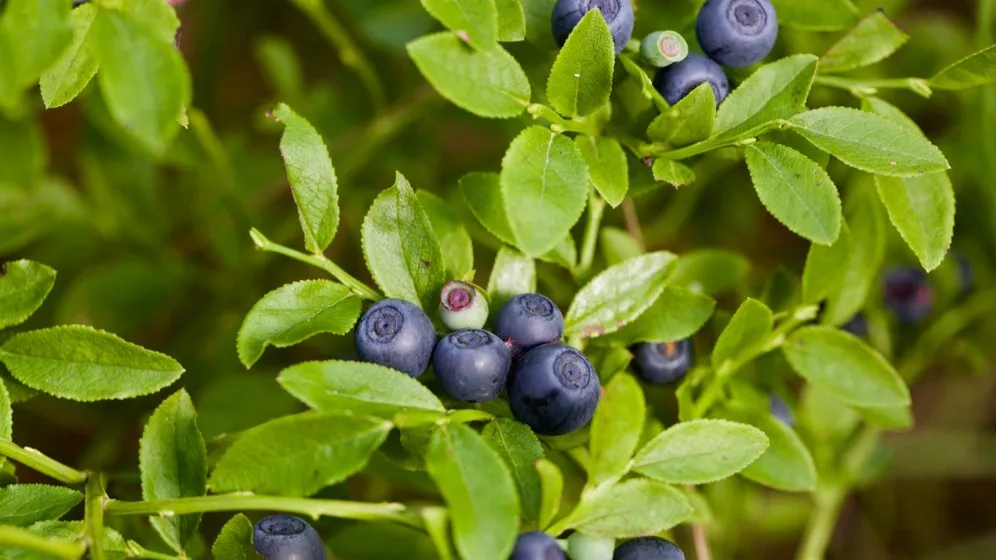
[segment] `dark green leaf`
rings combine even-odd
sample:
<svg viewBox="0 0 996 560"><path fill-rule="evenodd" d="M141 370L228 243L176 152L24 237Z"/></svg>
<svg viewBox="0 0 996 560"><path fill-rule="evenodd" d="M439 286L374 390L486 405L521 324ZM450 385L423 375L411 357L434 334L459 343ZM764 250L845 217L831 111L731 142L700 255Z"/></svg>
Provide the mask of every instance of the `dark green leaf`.
<svg viewBox="0 0 996 560"><path fill-rule="evenodd" d="M545 50L554 50L557 46L552 35L551 24L551 16L556 0L521 0L526 21L526 37L533 44Z"/></svg>
<svg viewBox="0 0 996 560"><path fill-rule="evenodd" d="M628 166L625 153L619 142L613 138L578 135L575 140L588 165L590 172L590 181L597 191L612 207L616 207L625 199L629 186Z"/></svg>
<svg viewBox="0 0 996 560"><path fill-rule="evenodd" d="M712 314L716 304L712 298L669 284L653 305L634 321L600 340L616 345L628 346L638 342L664 343L683 339L689 337L700 329Z"/></svg>
<svg viewBox="0 0 996 560"><path fill-rule="evenodd" d="M471 211L484 228L500 240L509 244L514 244L513 237L503 201L499 174L477 172L467 174L460 179L459 184L461 192Z"/></svg>
<svg viewBox="0 0 996 560"><path fill-rule="evenodd" d="M410 560L439 560L438 555L431 539L426 532L406 526L387 522L362 522L348 525L334 534L327 542L334 555L330 557L339 560L380 560L396 558Z"/></svg>
<svg viewBox="0 0 996 560"><path fill-rule="evenodd" d="M83 497L81 493L73 489L57 486L38 484L13 484L5 487L0 487L0 523L7 525L20 526L28 526L37 522L51 520L57 520L82 501Z"/></svg>
<svg viewBox="0 0 996 560"><path fill-rule="evenodd" d="M482 437L499 453L511 472L515 481L520 499L523 519L529 522L539 522L541 495L540 478L535 466L536 462L544 457L542 445L530 428L525 425L507 418L498 418L487 424L482 432Z"/></svg>
<svg viewBox="0 0 996 560"><path fill-rule="evenodd" d="M197 391L194 396L198 414L198 424L205 438L209 439L222 434L233 434L273 419L300 411L299 402L283 391L271 372L254 373L244 372L234 372L219 377ZM236 394L240 398L231 398Z"/></svg>
<svg viewBox="0 0 996 560"><path fill-rule="evenodd" d="M0 116L0 149L4 155L5 164L0 169L0 213L5 213L5 224L0 227L0 236L13 237L17 232L24 236L24 231L31 222L34 206L38 206L40 211L43 204L50 201L43 199L44 195L34 189L43 184L48 165L48 154L41 124L31 115L26 115L20 119L12 120ZM7 249L9 241L0 241L0 252L8 253L13 251ZM25 218L18 219L19 213ZM21 225L22 220L28 223Z"/></svg>
<svg viewBox="0 0 996 560"><path fill-rule="evenodd" d="M2 329L19 324L28 319L42 304L54 285L56 275L56 271L45 265L30 260L20 260L0 264L0 329Z"/></svg>
<svg viewBox="0 0 996 560"><path fill-rule="evenodd" d="M931 87L944 90L958 90L988 84L996 80L996 45L992 45L960 60L943 69L931 78L929 82Z"/></svg>
<svg viewBox="0 0 996 560"><path fill-rule="evenodd" d="M255 551L252 544L253 534L253 526L249 519L244 515L240 513L230 519L222 528L211 549L211 553L215 560L257 560L259 556Z"/></svg>
<svg viewBox="0 0 996 560"><path fill-rule="evenodd" d="M750 262L742 255L735 252L717 249L703 249L683 254L679 260L676 268L669 278L670 285L686 287L694 291L709 295L716 295L732 289L745 279L750 269Z"/></svg>
<svg viewBox="0 0 996 560"><path fill-rule="evenodd" d="M431 192L419 189L416 194L424 211L428 217L439 244L446 267L447 274L452 278L462 278L474 269L474 257L471 237L464 226L455 215L450 204Z"/></svg>
<svg viewBox="0 0 996 560"><path fill-rule="evenodd" d="M685 496L673 488L648 479L635 478L613 485L606 485L584 496L578 506L569 516L570 526L590 536L622 538L656 534L675 526L689 518L694 511Z"/></svg>
<svg viewBox="0 0 996 560"><path fill-rule="evenodd" d="M679 484L702 484L716 481L733 475L742 470L763 454L768 445L768 439L763 432L747 424L710 419L684 422L675 425L660 434L645 445L634 459L634 469L640 473L660 481Z"/></svg>
<svg viewBox="0 0 996 560"><path fill-rule="evenodd" d="M487 290L492 300L492 309L499 310L505 301L518 294L536 292L537 287L535 261L513 249L503 246L497 253L488 283Z"/></svg>
<svg viewBox="0 0 996 560"><path fill-rule="evenodd" d="M606 481L620 477L626 473L630 459L636 451L646 414L644 395L639 383L632 376L623 373L614 376L606 386L592 420L589 447L590 460L588 466L589 484L596 486Z"/></svg>
<svg viewBox="0 0 996 560"><path fill-rule="evenodd" d="M818 58L812 55L800 54L787 57L761 67L734 90L720 106L716 116L715 136L721 138L732 138L753 128L777 120L787 118L805 110L805 104L816 73Z"/></svg>
<svg viewBox="0 0 996 560"><path fill-rule="evenodd" d="M53 108L67 104L79 95L96 74L99 66L90 33L98 11L94 5L86 4L73 9L70 18L73 31L73 41L62 53L58 60L41 74L40 81L41 94L46 107Z"/></svg>
<svg viewBox="0 0 996 560"><path fill-rule="evenodd" d="M773 313L762 302L749 297L740 307L721 334L717 341L712 354L712 367L718 371L722 368L736 368L756 357L762 352L773 325Z"/></svg>
<svg viewBox="0 0 996 560"><path fill-rule="evenodd" d="M550 73L547 88L547 97L551 106L561 114L570 117L584 117L603 106L608 101L612 88L612 79L615 54L612 35L600 10L591 8L572 31L558 55Z"/></svg>
<svg viewBox="0 0 996 560"><path fill-rule="evenodd" d="M944 259L950 247L954 231L955 205L954 191L948 173L943 171L914 177L905 178L877 176L876 183L880 199L887 209L891 221L928 272L937 268Z"/></svg>
<svg viewBox="0 0 996 560"><path fill-rule="evenodd" d="M716 107L715 96L711 87L708 83L703 83L673 106L664 111L652 121L647 131L649 139L655 142L660 142L676 148L692 144L706 139L712 134L716 118Z"/></svg>
<svg viewBox="0 0 996 560"><path fill-rule="evenodd" d="M882 10L876 10L869 14L825 53L820 59L819 68L820 73L825 74L847 71L874 64L890 56L909 40L909 36L897 27Z"/></svg>

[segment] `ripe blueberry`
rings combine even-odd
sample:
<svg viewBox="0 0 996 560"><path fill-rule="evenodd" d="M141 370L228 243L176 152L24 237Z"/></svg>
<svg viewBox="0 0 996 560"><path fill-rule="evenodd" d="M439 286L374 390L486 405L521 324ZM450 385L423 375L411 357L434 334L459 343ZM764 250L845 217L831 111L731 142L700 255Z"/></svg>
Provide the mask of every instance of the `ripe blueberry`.
<svg viewBox="0 0 996 560"><path fill-rule="evenodd" d="M488 317L489 310L487 301L478 289L469 283L458 281L450 281L441 289L439 315L441 320L446 327L454 331L464 329L478 329L483 327Z"/></svg>
<svg viewBox="0 0 996 560"><path fill-rule="evenodd" d="M692 53L683 60L673 64L658 71L653 82L655 87L671 106L676 104L698 86L704 83L709 83L713 91L717 106L729 95L729 84L726 76L721 67L710 59L700 54Z"/></svg>
<svg viewBox="0 0 996 560"><path fill-rule="evenodd" d="M594 367L580 351L562 344L546 344L529 350L514 364L507 390L510 407L513 415L517 420L530 426L536 433L546 435L562 435L573 431L585 425L591 420L600 397L600 382Z"/></svg>
<svg viewBox="0 0 996 560"><path fill-rule="evenodd" d="M417 377L427 369L436 339L433 326L426 314L418 307L406 301L395 299L385 299L376 303L364 314L356 328L355 335L355 344L357 353L361 360L387 366Z"/></svg>
<svg viewBox="0 0 996 560"><path fill-rule="evenodd" d="M637 371L642 378L648 382L660 385L677 382L686 374L690 367L692 359L692 350L691 339L684 339L679 341L660 343L643 343L636 346L634 350L634 358Z"/></svg>
<svg viewBox="0 0 996 560"><path fill-rule="evenodd" d="M445 392L455 399L467 402L484 402L496 398L507 381L511 363L510 352L502 340L492 333L477 329L467 329L452 333L441 339L436 346L433 356L433 364L435 375Z"/></svg>
<svg viewBox="0 0 996 560"><path fill-rule="evenodd" d="M565 560L566 556L557 543L555 539L540 531L531 531L519 535L509 560Z"/></svg>
<svg viewBox="0 0 996 560"><path fill-rule="evenodd" d="M637 538L626 541L615 549L612 560L685 560L685 556L681 549L672 542L662 538L650 536Z"/></svg>
<svg viewBox="0 0 996 560"><path fill-rule="evenodd" d="M864 338L868 336L868 324L866 315L860 312L855 315L846 323L841 328L841 329L852 334L857 337Z"/></svg>
<svg viewBox="0 0 996 560"><path fill-rule="evenodd" d="M787 404L778 396L772 393L770 396L770 412L773 417L783 422L790 427L794 425L795 420L793 415Z"/></svg>
<svg viewBox="0 0 996 560"><path fill-rule="evenodd" d="M662 68L685 59L689 52L687 43L681 34L673 31L658 31L648 35L642 40L640 48L641 55L644 61L651 65Z"/></svg>
<svg viewBox="0 0 996 560"><path fill-rule="evenodd" d="M564 322L561 310L548 298L538 294L521 294L510 299L499 312L495 320L495 334L513 346L517 350L526 350L544 344L558 341L564 334Z"/></svg>
<svg viewBox="0 0 996 560"><path fill-rule="evenodd" d="M620 53L628 43L632 35L634 24L634 12L630 0L557 0L552 13L552 28L554 37L559 45L563 46L571 32L589 11L596 8L601 11L612 35L616 54Z"/></svg>
<svg viewBox="0 0 996 560"><path fill-rule="evenodd" d="M769 0L708 0L699 12L696 28L699 43L706 55L723 66L738 68L749 66L761 60L771 51L778 34L778 24L776 12Z"/></svg>
<svg viewBox="0 0 996 560"><path fill-rule="evenodd" d="M893 311L901 323L914 324L925 318L931 311L934 299L934 290L928 281L926 273L920 268L910 266L896 267L885 274L884 289L885 305Z"/></svg>
<svg viewBox="0 0 996 560"><path fill-rule="evenodd" d="M313 527L300 518L287 515L272 515L262 519L254 525L253 536L253 545L257 553L265 560L326 560L326 552L322 539Z"/></svg>

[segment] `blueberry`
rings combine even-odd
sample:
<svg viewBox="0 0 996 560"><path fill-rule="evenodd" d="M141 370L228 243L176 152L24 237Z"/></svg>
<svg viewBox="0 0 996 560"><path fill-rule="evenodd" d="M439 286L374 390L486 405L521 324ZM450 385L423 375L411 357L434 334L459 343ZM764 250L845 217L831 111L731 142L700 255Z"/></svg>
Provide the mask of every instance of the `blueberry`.
<svg viewBox="0 0 996 560"><path fill-rule="evenodd" d="M507 380L511 364L510 352L502 340L490 332L476 329L468 329L452 333L441 339L435 349L433 356L433 364L435 375L445 392L455 399L467 402L485 402L497 397Z"/></svg>
<svg viewBox="0 0 996 560"><path fill-rule="evenodd" d="M885 305L893 311L901 323L908 324L914 324L924 319L931 311L934 300L934 291L927 278L926 274L922 269L911 266L896 267L885 274L884 289Z"/></svg>
<svg viewBox="0 0 996 560"><path fill-rule="evenodd" d="M558 341L564 334L564 322L561 310L548 298L538 294L521 294L510 299L499 312L495 320L495 333L501 338L517 349L526 350L540 345Z"/></svg>
<svg viewBox="0 0 996 560"><path fill-rule="evenodd" d="M637 371L642 378L648 382L661 385L677 382L685 375L691 366L692 356L691 338L678 341L662 343L643 343L636 346L634 350L634 357Z"/></svg>
<svg viewBox="0 0 996 560"><path fill-rule="evenodd" d="M613 555L613 560L684 560L685 556L681 549L672 542L662 538L650 536L636 538L625 542L616 548Z"/></svg>
<svg viewBox="0 0 996 560"><path fill-rule="evenodd" d="M563 46L571 32L589 11L596 8L601 11L612 35L616 54L620 53L625 47L631 38L634 26L634 12L630 0L557 0L552 13L552 28L554 37L559 45Z"/></svg>
<svg viewBox="0 0 996 560"><path fill-rule="evenodd" d="M519 535L509 560L564 560L566 557L563 551L559 546L555 539L540 531L531 531Z"/></svg>
<svg viewBox="0 0 996 560"><path fill-rule="evenodd" d="M710 59L700 54L692 53L683 60L658 71L653 82L655 87L670 105L675 105L697 87L704 83L709 83L716 99L717 106L724 101L729 93L729 84L726 76L721 67Z"/></svg>
<svg viewBox="0 0 996 560"><path fill-rule="evenodd" d="M868 324L866 315L860 312L855 315L846 323L841 328L841 329L850 333L859 338L866 338L868 335Z"/></svg>
<svg viewBox="0 0 996 560"><path fill-rule="evenodd" d="M489 310L487 301L481 292L474 286L468 283L459 281L450 281L441 289L439 314L441 320L446 327L454 331L464 329L478 329L483 327L488 317Z"/></svg>
<svg viewBox="0 0 996 560"><path fill-rule="evenodd" d="M772 393L770 396L770 412L773 417L783 422L790 427L794 425L795 420L793 415L787 404L778 396Z"/></svg>
<svg viewBox="0 0 996 560"><path fill-rule="evenodd" d="M314 528L300 518L287 515L272 515L262 519L254 525L253 536L253 545L257 553L265 560L325 560L327 555L321 538Z"/></svg>
<svg viewBox="0 0 996 560"><path fill-rule="evenodd" d="M763 59L771 51L778 34L778 22L776 12L769 0L708 0L699 12L696 28L699 43L706 55L723 66L738 68L749 66Z"/></svg>
<svg viewBox="0 0 996 560"><path fill-rule="evenodd" d="M648 35L642 40L640 48L641 55L644 61L651 65L662 68L681 61L687 57L689 52L687 43L681 34L673 31L658 31Z"/></svg>
<svg viewBox="0 0 996 560"><path fill-rule="evenodd" d="M515 419L528 425L538 434L549 435L563 435L583 426L591 420L600 397L600 382L595 369L584 355L574 348L561 344L547 344L529 350L514 364L508 387L508 396L510 408Z"/></svg>
<svg viewBox="0 0 996 560"><path fill-rule="evenodd" d="M428 365L436 340L433 325L424 312L418 307L406 301L395 299L385 299L376 303L364 314L356 328L355 335L355 344L357 353L361 360L375 363L396 369L415 377L423 373Z"/></svg>

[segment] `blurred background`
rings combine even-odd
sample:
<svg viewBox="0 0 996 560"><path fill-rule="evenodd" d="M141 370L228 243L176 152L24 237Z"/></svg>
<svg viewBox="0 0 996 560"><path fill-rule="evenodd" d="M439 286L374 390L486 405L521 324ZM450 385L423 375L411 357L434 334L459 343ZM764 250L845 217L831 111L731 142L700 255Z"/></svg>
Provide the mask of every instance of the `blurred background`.
<svg viewBox="0 0 996 560"><path fill-rule="evenodd" d="M316 269L255 250L247 232L255 226L276 242L301 247L298 220L277 147L281 128L265 115L280 100L311 121L328 143L339 178L342 223L328 256L359 278L369 280L359 249L360 222L370 202L401 171L415 187L437 193L464 218L474 239L477 282L485 282L498 242L477 225L463 203L455 182L469 171L497 171L506 146L530 119L483 120L446 103L427 84L404 52L407 41L439 28L416 0L189 0L178 8L182 23L179 45L192 71L194 99L190 125L161 159L142 152L114 123L93 83L78 101L56 110L42 111L40 98L28 115L0 117L0 261L29 257L58 269L57 285L42 309L21 330L63 323L87 323L176 358L187 368L182 383L194 397L206 438L238 431L299 408L273 381L279 369L301 361L352 355L351 338L323 335L290 349L269 351L250 372L239 364L234 339L245 313L263 294L287 282L321 275ZM954 257L930 276L939 293L932 318L919 327L898 328L886 315L876 294L867 307L872 340L913 383L915 428L891 435L869 483L848 501L829 553L833 559L996 559L996 347L996 299L991 276L996 257L996 90L990 87L923 98L907 91L881 92L882 97L907 111L949 158L958 202L954 251L971 263L975 280L969 294L959 294ZM697 163L698 182L678 190L654 183L649 170L631 160L633 198L648 248L684 252L705 247L736 252L750 262L719 306L729 314L744 296L761 294L773 276L797 283L809 245L768 216L756 198L743 163L723 153ZM92 405L34 396L1 371L15 398L15 439L71 465L112 472L111 495L137 497L137 444L145 419L164 396ZM882 6L913 39L890 60L858 75L870 77L926 77L959 58L994 42L996 2L985 0L855 0L863 14ZM737 478L712 486L717 558L790 558L810 509L810 496L773 493ZM382 475L328 490L323 495L375 500L433 494L424 476L376 460L372 469ZM533 91L540 97L555 52L545 30L552 1L526 2L538 9L528 16L538 35L508 47L534 80ZM640 0L635 37L662 28L689 30L696 0ZM341 525L328 543L341 558L387 558L369 526ZM842 33L782 29L776 54L825 51ZM541 290L566 303L574 287L569 274L551 264L540 264ZM862 176L832 163L831 172L844 194L871 187ZM815 87L810 106L859 104L842 90ZM887 266L916 262L891 228ZM383 527L410 550L432 552L426 537ZM373 74L363 75L341 62L358 48ZM204 532L212 536L226 516L206 516ZM608 225L625 228L622 211L607 212ZM382 84L382 95L370 94L362 79ZM130 517L132 535L151 531Z"/></svg>

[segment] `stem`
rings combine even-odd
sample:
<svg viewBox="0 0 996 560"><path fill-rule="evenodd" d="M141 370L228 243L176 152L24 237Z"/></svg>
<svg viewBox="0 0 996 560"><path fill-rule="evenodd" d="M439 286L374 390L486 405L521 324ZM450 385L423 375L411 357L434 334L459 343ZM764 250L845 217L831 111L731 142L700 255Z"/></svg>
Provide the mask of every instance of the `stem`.
<svg viewBox="0 0 996 560"><path fill-rule="evenodd" d="M222 495L161 500L129 502L111 499L105 503L105 511L111 515L160 515L165 517L192 513L230 511L275 511L308 515L316 519L322 516L371 521L389 521L419 529L425 528L421 518L399 503L383 503L377 504L336 500L327 500L244 494L226 494Z"/></svg>
<svg viewBox="0 0 996 560"><path fill-rule="evenodd" d="M624 214L624 218L628 232L642 252L646 250L646 247L641 225L639 219L633 200L628 198L622 202L622 209Z"/></svg>
<svg viewBox="0 0 996 560"><path fill-rule="evenodd" d="M526 106L527 112L535 119L542 119L551 123L550 127L553 132L560 133L567 131L582 134L589 136L599 136L599 132L597 129L597 123L594 119L580 120L573 120L564 118L551 108L545 105L537 103L533 103Z"/></svg>
<svg viewBox="0 0 996 560"><path fill-rule="evenodd" d="M84 484L88 477L86 473L76 470L52 459L32 448L23 448L6 439L0 438L0 455L5 456L53 479L69 485L77 485Z"/></svg>
<svg viewBox="0 0 996 560"><path fill-rule="evenodd" d="M578 279L583 281L589 274L594 258L600 226L606 203L593 189L589 194L588 207L588 218L585 229L578 270Z"/></svg>
<svg viewBox="0 0 996 560"><path fill-rule="evenodd" d="M927 98L931 97L932 91L927 80L919 78L871 79L858 79L824 76L820 76L815 79L816 84L848 90L857 97L868 97L876 94L878 89L899 89L908 90L921 96Z"/></svg>
<svg viewBox="0 0 996 560"><path fill-rule="evenodd" d="M448 534L449 523L448 522L448 509L439 507L427 507L423 509L422 514L427 531L441 560L454 560L454 556L450 546Z"/></svg>
<svg viewBox="0 0 996 560"><path fill-rule="evenodd" d="M101 476L95 474L87 480L85 488L84 537L88 547L89 555L92 560L105 560L106 556L103 549L104 529L104 501L107 497Z"/></svg>
<svg viewBox="0 0 996 560"><path fill-rule="evenodd" d="M699 523L694 523L692 526L693 539L696 553L696 560L711 560L711 553L707 537L704 526Z"/></svg>
<svg viewBox="0 0 996 560"><path fill-rule="evenodd" d="M725 147L740 146L767 132L789 126L785 120L777 120L764 123L746 131L732 136L724 136L722 132L718 136L675 150L668 150L667 145L658 143L644 145L641 150L643 156L652 156L672 160L679 160L688 158Z"/></svg>
<svg viewBox="0 0 996 560"><path fill-rule="evenodd" d="M10 526L0 525L0 550L8 550L12 548L43 553L59 559L74 560L80 559L86 550L85 544L80 541L72 541L57 539L49 539L31 532L25 529Z"/></svg>
<svg viewBox="0 0 996 560"><path fill-rule="evenodd" d="M250 230L250 235L258 248L267 252L277 253L324 270L363 299L374 301L381 299L380 294L373 290L365 284L349 274L322 254L310 255L273 242L268 239L259 231L254 228Z"/></svg>
<svg viewBox="0 0 996 560"><path fill-rule="evenodd" d="M130 558L138 558L152 560L179 560L185 557L180 557L172 555L164 554L146 549L138 543L134 541L128 541L126 544L127 556Z"/></svg>

